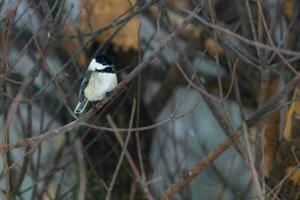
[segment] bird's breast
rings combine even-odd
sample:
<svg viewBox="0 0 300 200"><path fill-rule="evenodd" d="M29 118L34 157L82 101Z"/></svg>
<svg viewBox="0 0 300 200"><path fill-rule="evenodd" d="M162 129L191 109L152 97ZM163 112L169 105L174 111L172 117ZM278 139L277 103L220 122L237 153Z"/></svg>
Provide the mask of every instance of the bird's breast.
<svg viewBox="0 0 300 200"><path fill-rule="evenodd" d="M117 79L116 74L112 73L93 73L90 78L88 83L87 86L84 91L86 98L90 101L98 101L105 97L106 93L111 91L117 84Z"/></svg>

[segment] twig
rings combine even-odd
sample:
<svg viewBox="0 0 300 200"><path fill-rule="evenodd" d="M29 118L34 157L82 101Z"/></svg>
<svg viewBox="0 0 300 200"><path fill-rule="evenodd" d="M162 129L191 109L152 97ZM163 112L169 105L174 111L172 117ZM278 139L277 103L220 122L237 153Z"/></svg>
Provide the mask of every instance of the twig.
<svg viewBox="0 0 300 200"><path fill-rule="evenodd" d="M236 141L236 139L243 135L239 133L236 135L232 136L227 140L214 149L211 153L199 163L187 174L179 179L173 184L166 189L162 194L161 199L167 199L169 198L188 184L208 166L216 159ZM251 127L254 125L264 117L269 112L273 109L278 101L286 94L293 90L297 84L299 84L300 80L300 76L299 74L293 78L288 84L279 91L268 101L259 109L246 121L246 126Z"/></svg>
<svg viewBox="0 0 300 200"><path fill-rule="evenodd" d="M255 41L249 40L249 39L244 37L229 30L220 26L213 24L207 21L203 18L197 15L193 12L189 10L185 9L181 9L185 12L191 15L193 15L193 17L206 26L217 30L228 35L233 37L249 45L261 48L275 52L279 52L283 54L288 55L300 56L300 53L286 49L279 48L271 46Z"/></svg>
<svg viewBox="0 0 300 200"><path fill-rule="evenodd" d="M100 35L102 33L107 30L125 23L133 17L137 15L145 10L150 6L159 1L157 0L152 0L147 3L139 8L139 9L133 12L132 12L125 17L118 19L107 25L97 30L91 32L78 34L74 35L66 36L61 37L62 40L67 40L79 38L81 37L96 36Z"/></svg>
<svg viewBox="0 0 300 200"><path fill-rule="evenodd" d="M118 141L122 147L125 151L125 156L133 172L133 173L141 187L145 194L148 200L152 200L153 198L145 181L142 179L137 167L134 162L132 158L127 149L124 148L124 142L119 132L117 131L115 131L115 135ZM109 114L108 118L109 124L116 130L117 127L112 119Z"/></svg>
<svg viewBox="0 0 300 200"><path fill-rule="evenodd" d="M114 97L118 94L122 92L124 88L126 88L127 84L133 80L141 71L147 67L149 63L161 53L171 41L175 39L178 32L186 27L194 17L190 13L185 19L179 27L173 32L169 36L160 46L153 51L151 55L139 64L127 77L124 81L123 81L111 92L109 97L106 97L97 104L97 109L101 108ZM36 142L42 142L49 139L54 137L65 133L71 130L80 126L80 123L90 118L95 113L90 109L86 114L79 118L61 127L47 132L34 137L28 138L12 144L6 145L0 145L0 152L6 149L11 148L17 148L25 146L32 144ZM194 10L193 12L197 12L201 9L199 4Z"/></svg>
<svg viewBox="0 0 300 200"><path fill-rule="evenodd" d="M87 179L86 168L84 158L84 152L83 154L84 149L82 145L81 139L77 137L75 140L75 150L77 157L78 166L79 180L79 187L78 196L78 200L83 200L85 199L86 191Z"/></svg>
<svg viewBox="0 0 300 200"><path fill-rule="evenodd" d="M197 176L208 166L219 156L235 142L235 141L234 137L230 137L228 140L221 144L207 155L206 157L191 170L173 184L166 189L163 193L160 198L162 200L166 200L170 198L172 196L178 191L184 187L188 184ZM239 137L243 134L238 134L237 137Z"/></svg>
<svg viewBox="0 0 300 200"><path fill-rule="evenodd" d="M275 45L273 41L269 30L268 29L265 18L263 14L263 10L261 6L261 4L258 0L257 2L259 15L260 15L262 20L262 24L264 28L270 44L271 44L272 47L274 47L274 54L275 52L278 56L283 62L292 72L296 74L298 73L296 69L295 70L293 66L291 66L291 65L284 57ZM265 56L267 56L267 53L265 53Z"/></svg>
<svg viewBox="0 0 300 200"><path fill-rule="evenodd" d="M131 129L132 127L135 114L136 107L136 103L135 99L134 99L132 108L131 113L130 119L128 132L127 135L124 146L122 146L123 150L122 151L118 162L114 173L110 184L107 190L107 194L106 195L105 200L109 200L111 197L112 190L119 172L121 165L122 164L125 153L127 151L127 147L130 140L132 130L131 132ZM114 132L117 138L118 133L116 130ZM114 128L117 128L112 124L110 125ZM108 118L109 122L113 119L109 118Z"/></svg>
<svg viewBox="0 0 300 200"><path fill-rule="evenodd" d="M250 145L248 135L249 137L249 134L247 130L247 127L245 123L243 123L242 126L243 131L242 131L244 134L246 146L248 159L249 161L250 169L252 176L255 188L255 190L259 199L262 200L264 200L264 196L262 190L258 177L258 174L255 168L255 166L253 156L252 154Z"/></svg>

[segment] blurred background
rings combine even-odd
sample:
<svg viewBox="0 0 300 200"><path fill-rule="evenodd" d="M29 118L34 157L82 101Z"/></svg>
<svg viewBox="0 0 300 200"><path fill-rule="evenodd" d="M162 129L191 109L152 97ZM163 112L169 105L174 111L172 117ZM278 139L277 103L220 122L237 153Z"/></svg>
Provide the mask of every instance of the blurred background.
<svg viewBox="0 0 300 200"><path fill-rule="evenodd" d="M0 0L0 153L0 199L48 200L69 199L133 199L225 199L300 199L299 138L300 105L298 101L300 77L299 73L300 43L300 3L295 0L86 0ZM113 96L107 97L96 112L90 111L78 118L73 114L78 98L80 84L89 61L98 54L108 54L116 67L119 82L126 82Z"/></svg>

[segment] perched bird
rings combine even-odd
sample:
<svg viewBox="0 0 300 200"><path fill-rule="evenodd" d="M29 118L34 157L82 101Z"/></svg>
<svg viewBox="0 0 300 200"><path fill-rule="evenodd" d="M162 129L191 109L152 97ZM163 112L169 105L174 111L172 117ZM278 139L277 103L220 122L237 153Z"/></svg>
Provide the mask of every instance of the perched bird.
<svg viewBox="0 0 300 200"><path fill-rule="evenodd" d="M102 99L107 95L108 95L110 91L114 89L117 84L117 77L115 71L115 67L112 62L112 61L108 56L104 55L99 55L92 59L85 73L85 75L80 87L79 96L79 101L74 111L75 115L81 114L84 110L88 102L92 102L93 103Z"/></svg>

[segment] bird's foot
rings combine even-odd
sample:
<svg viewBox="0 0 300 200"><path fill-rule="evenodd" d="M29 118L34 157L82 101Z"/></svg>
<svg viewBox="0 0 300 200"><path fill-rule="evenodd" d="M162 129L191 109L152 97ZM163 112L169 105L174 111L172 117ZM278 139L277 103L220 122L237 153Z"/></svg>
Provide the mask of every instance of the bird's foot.
<svg viewBox="0 0 300 200"><path fill-rule="evenodd" d="M96 112L97 110L97 106L96 105L97 103L96 102L92 102L92 105L91 103L93 111Z"/></svg>
<svg viewBox="0 0 300 200"><path fill-rule="evenodd" d="M106 97L109 97L110 96L110 92L106 92Z"/></svg>

